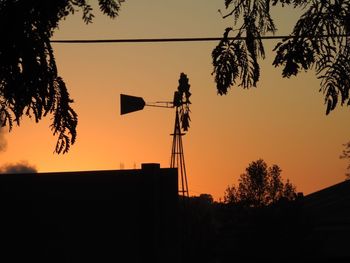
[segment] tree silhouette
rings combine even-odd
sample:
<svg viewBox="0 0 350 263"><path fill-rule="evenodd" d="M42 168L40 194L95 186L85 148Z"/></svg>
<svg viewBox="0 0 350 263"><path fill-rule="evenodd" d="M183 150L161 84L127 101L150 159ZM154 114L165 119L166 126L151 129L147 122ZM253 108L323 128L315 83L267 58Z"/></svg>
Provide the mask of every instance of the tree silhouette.
<svg viewBox="0 0 350 263"><path fill-rule="evenodd" d="M93 18L92 7L84 0L54 0L50 1L40 0L5 0L0 2L0 33L1 37L0 46L0 127L8 126L11 131L14 122L19 126L23 115L33 117L37 123L48 114L53 114L51 130L58 138L55 149L55 153L66 153L77 137L76 128L78 120L77 115L71 106L73 101L70 97L63 79L59 76L52 47L50 43L50 38L61 20L77 11L82 11L82 18L86 24L91 23ZM112 18L117 17L120 7L120 0L98 0L100 11Z"/></svg>
<svg viewBox="0 0 350 263"><path fill-rule="evenodd" d="M340 156L341 159L348 159L346 160L350 161L350 141L348 142L343 145L344 147L344 148L341 155ZM350 180L350 162L347 167L346 178L348 180Z"/></svg>
<svg viewBox="0 0 350 263"><path fill-rule="evenodd" d="M231 27L226 29L222 39L212 53L213 65L217 90L220 95L227 94L228 89L239 80L238 85L244 88L256 87L258 81L260 77L259 58L265 59L264 47L261 38L267 34L273 34L277 31L270 12L272 7L280 3L284 7L291 6L307 9L297 22L290 36L285 38L275 47L276 55L273 66L283 66L282 77L297 75L300 71L315 68L316 75L321 81L320 91L325 94L326 114L335 109L336 105L350 105L349 88L350 84L350 0L333 1L327 0L322 1L312 0L256 0L252 1L232 0L225 0L225 5L228 12L223 18L232 17L234 26L243 21L236 31ZM236 33L233 39L229 38L229 33Z"/></svg>
<svg viewBox="0 0 350 263"><path fill-rule="evenodd" d="M290 200L296 199L296 188L288 180L284 184L281 175L282 171L278 165L273 165L272 167L268 167L265 161L261 159L258 160L251 162L247 168L245 173L241 174L238 187L230 186L225 190L224 201L226 203L240 204L247 207L263 207L275 203L283 198Z"/></svg>
<svg viewBox="0 0 350 263"><path fill-rule="evenodd" d="M178 90L176 91L175 92L174 97L173 104L175 107L179 107L179 112L182 129L187 132L190 126L189 124L191 120L190 115L190 109L189 107L191 103L189 98L192 96L191 92L189 91L190 87L189 80L186 74L182 73L180 74Z"/></svg>

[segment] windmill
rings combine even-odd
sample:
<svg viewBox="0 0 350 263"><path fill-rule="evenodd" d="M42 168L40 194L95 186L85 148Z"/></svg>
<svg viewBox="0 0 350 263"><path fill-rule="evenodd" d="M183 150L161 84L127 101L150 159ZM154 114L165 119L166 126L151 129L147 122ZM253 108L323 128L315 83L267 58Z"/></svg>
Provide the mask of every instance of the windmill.
<svg viewBox="0 0 350 263"><path fill-rule="evenodd" d="M189 112L190 114L190 105L191 103L189 99L191 95L189 90L190 88L189 80L186 74L182 73L180 75L178 88L174 93L173 101L159 101L152 103L146 103L142 97L130 96L131 95L120 94L120 111L121 115L141 110L146 106L166 108L175 108L175 117L174 130L171 135L173 139L172 143L170 165L171 168L178 168L179 176L179 195L183 197L188 197L189 195L185 162L182 138L188 130L190 119Z"/></svg>

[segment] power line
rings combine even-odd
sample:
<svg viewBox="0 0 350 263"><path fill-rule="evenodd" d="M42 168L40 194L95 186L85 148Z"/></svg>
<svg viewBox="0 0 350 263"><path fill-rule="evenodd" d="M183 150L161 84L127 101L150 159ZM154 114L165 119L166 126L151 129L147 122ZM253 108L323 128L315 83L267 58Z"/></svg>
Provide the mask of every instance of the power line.
<svg viewBox="0 0 350 263"><path fill-rule="evenodd" d="M222 39L218 37L206 37L204 38L156 38L134 39L109 39L81 40L51 40L52 43L147 43L152 42L150 43L165 42L201 42L218 41Z"/></svg>
<svg viewBox="0 0 350 263"><path fill-rule="evenodd" d="M82 44L103 43L142 43L177 42L199 42L220 41L223 37L204 37L202 38L198 37L196 38L148 38L126 39L82 39L64 40L66 39L60 40L52 40L49 42L54 43ZM259 38L263 40L280 39L288 39L296 37L294 36L283 36L263 36ZM337 37L349 37L350 35L321 35L319 36L306 36L303 38L313 38L318 37L316 38ZM247 37L229 37L228 40L245 40Z"/></svg>

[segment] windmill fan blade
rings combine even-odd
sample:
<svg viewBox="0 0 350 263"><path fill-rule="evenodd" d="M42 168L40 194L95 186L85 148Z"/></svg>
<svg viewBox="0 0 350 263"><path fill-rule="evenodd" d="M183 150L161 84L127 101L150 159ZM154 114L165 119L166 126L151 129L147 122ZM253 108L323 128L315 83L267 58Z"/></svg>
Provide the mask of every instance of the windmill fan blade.
<svg viewBox="0 0 350 263"><path fill-rule="evenodd" d="M122 94L120 94L120 113L121 115L136 111L142 110L144 108L145 104L145 102L142 97L138 97Z"/></svg>

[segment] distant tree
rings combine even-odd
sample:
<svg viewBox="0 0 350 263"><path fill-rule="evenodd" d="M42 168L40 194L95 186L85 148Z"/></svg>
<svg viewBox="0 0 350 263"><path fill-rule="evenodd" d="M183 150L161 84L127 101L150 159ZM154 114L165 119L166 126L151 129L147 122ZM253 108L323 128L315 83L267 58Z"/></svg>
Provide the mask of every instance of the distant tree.
<svg viewBox="0 0 350 263"><path fill-rule="evenodd" d="M215 201L214 200L211 194L200 194L198 198L201 202L205 203L210 205L211 204Z"/></svg>
<svg viewBox="0 0 350 263"><path fill-rule="evenodd" d="M344 144L344 149L340 157L342 159L347 159L349 162L348 166L347 167L347 172L345 173L347 181L348 180L350 180L350 141L349 142Z"/></svg>
<svg viewBox="0 0 350 263"><path fill-rule="evenodd" d="M239 202L239 199L237 190L235 186L233 184L232 186L228 186L225 191L223 199L224 203L233 203L235 204Z"/></svg>
<svg viewBox="0 0 350 263"><path fill-rule="evenodd" d="M296 188L288 180L285 184L280 176L282 171L279 166L275 165L268 167L264 160L260 159L249 164L245 173L241 174L238 187L232 186L228 186L225 192L224 201L226 203L240 204L249 207L260 207L269 205L278 201L283 198L289 200L295 199L296 195Z"/></svg>
<svg viewBox="0 0 350 263"><path fill-rule="evenodd" d="M284 196L284 191L285 185L284 185L281 177L281 173L282 171L279 166L275 165L272 165L274 166L268 168L268 186L270 190L269 189L270 200L272 203L276 202Z"/></svg>
<svg viewBox="0 0 350 263"><path fill-rule="evenodd" d="M265 58L265 50L261 37L276 33L277 28L271 15L271 9L279 3L284 7L292 6L302 8L306 10L295 25L290 37L287 37L275 46L276 56L273 63L274 67L283 66L282 76L288 78L304 70L315 69L316 75L321 81L320 91L325 94L326 114L335 109L339 102L343 105L350 105L349 89L350 85L350 0L344 0L256 0L252 1L232 0L225 0L225 5L227 12L222 18L232 18L233 27L226 28L223 37L217 46L212 52L212 57L217 91L219 95L227 94L228 89L235 84L244 88L256 87L260 77L260 68L258 60ZM233 39L229 38L229 34L234 34Z"/></svg>
<svg viewBox="0 0 350 263"><path fill-rule="evenodd" d="M52 47L50 41L54 31L58 26L58 22L79 10L82 10L82 18L87 24L92 22L93 16L92 9L87 0L2 0L0 4L0 33L1 37L0 46L0 127L8 126L10 131L14 123L19 126L23 115L33 117L37 123L48 114L53 114L51 129L54 135L58 136L55 153L66 153L76 139L77 114L70 105L74 102L70 97L63 79L59 76ZM114 19L118 14L122 0L99 0L98 2L101 12Z"/></svg>
<svg viewBox="0 0 350 263"><path fill-rule="evenodd" d="M283 187L283 193L281 197L282 198L284 198L288 200L294 200L297 196L296 192L296 188L287 178L287 180Z"/></svg>

